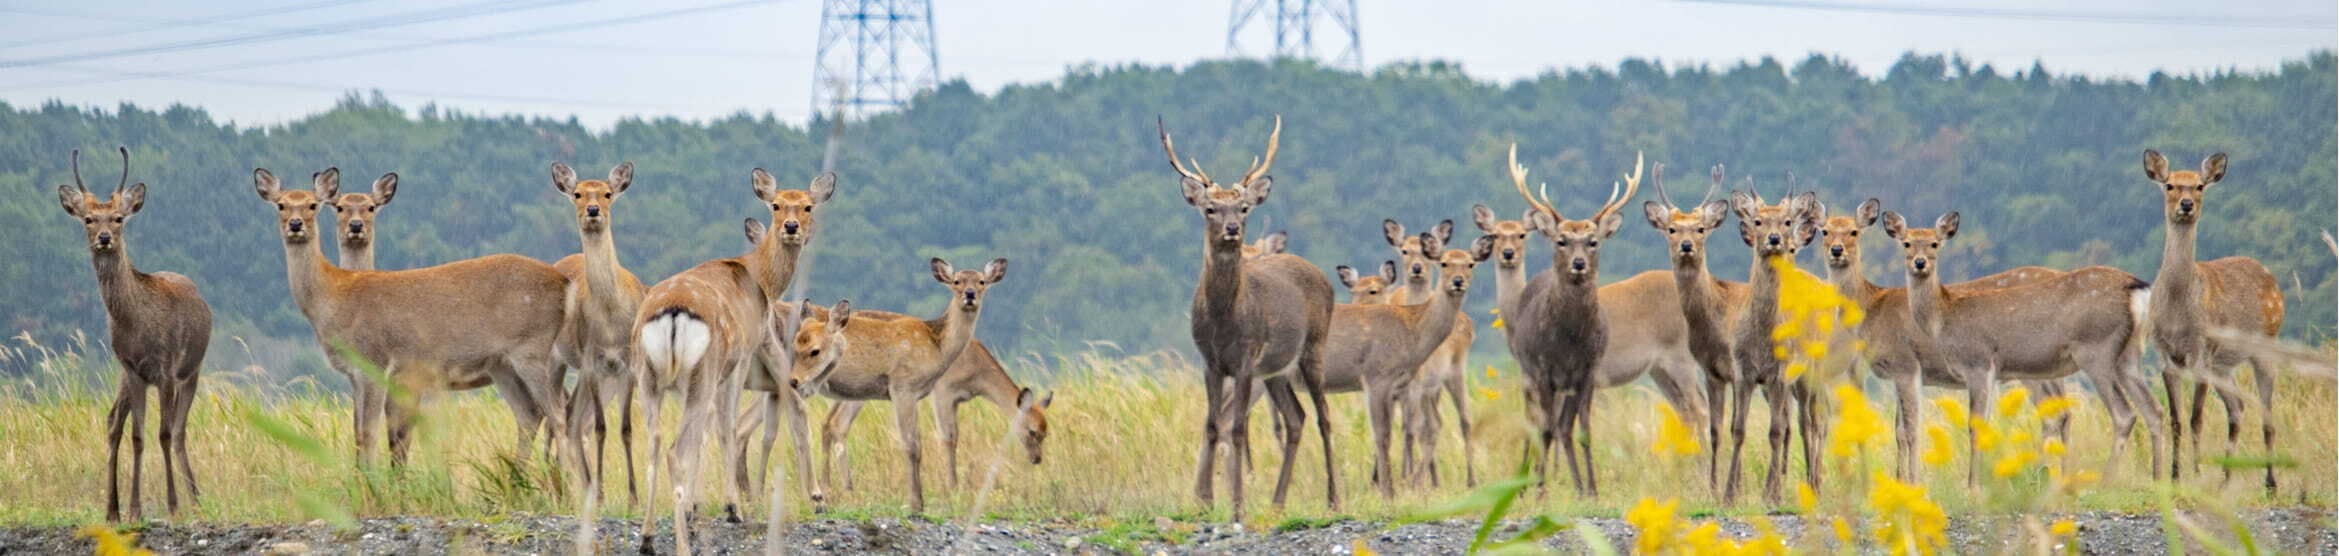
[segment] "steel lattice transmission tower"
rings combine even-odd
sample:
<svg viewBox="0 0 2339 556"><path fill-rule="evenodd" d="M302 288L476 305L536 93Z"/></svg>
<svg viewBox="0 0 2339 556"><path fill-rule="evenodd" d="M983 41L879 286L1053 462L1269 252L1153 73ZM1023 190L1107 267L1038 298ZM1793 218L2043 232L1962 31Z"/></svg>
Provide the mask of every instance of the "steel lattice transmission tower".
<svg viewBox="0 0 2339 556"><path fill-rule="evenodd" d="M1355 0L1233 0L1227 34L1227 51L1229 55L1242 56L1240 34L1254 19L1265 18L1269 20L1274 44L1273 56L1277 58L1293 58L1316 59L1332 65L1362 71L1364 67ZM1328 38L1346 43L1336 55L1328 59L1321 56L1315 46L1319 19L1328 25L1323 29Z"/></svg>
<svg viewBox="0 0 2339 556"><path fill-rule="evenodd" d="M935 44L931 4L929 0L827 0L823 3L813 84L812 111L816 117L833 107L842 106L855 114L901 106L919 91L939 84L938 52Z"/></svg>

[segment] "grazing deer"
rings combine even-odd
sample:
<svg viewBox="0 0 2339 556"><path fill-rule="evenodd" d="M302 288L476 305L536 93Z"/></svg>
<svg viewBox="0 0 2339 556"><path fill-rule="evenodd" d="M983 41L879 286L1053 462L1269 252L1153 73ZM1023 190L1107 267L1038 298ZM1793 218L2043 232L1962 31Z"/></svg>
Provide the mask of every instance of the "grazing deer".
<svg viewBox="0 0 2339 556"><path fill-rule="evenodd" d="M1491 240L1480 238L1472 251L1444 251L1442 242L1426 232L1416 239L1421 250L1440 252L1437 261L1439 277L1433 292L1415 297L1416 303L1341 304L1334 307L1330 337L1326 340L1324 352L1326 391L1335 391L1352 383L1365 393L1374 436L1374 481L1385 497L1394 495L1395 475L1389 459L1393 412L1416 396L1410 390L1424 364L1451 336L1475 266L1491 249ZM1343 284L1354 288L1360 278L1354 269L1343 266L1337 268ZM1450 222L1441 228L1450 230Z"/></svg>
<svg viewBox="0 0 2339 556"><path fill-rule="evenodd" d="M973 338L987 288L1004 280L1008 262L1005 258L993 259L980 270L959 270L939 258L929 260L934 279L948 288L953 302L946 304L943 316L923 321L898 315L866 314L841 326L847 341L836 351L837 357L823 366L798 368L790 384L806 399L817 393L833 399L855 401L888 400L893 403L900 447L906 457L912 501L911 512L922 513L925 509L917 405L929 396Z"/></svg>
<svg viewBox="0 0 2339 556"><path fill-rule="evenodd" d="M1869 347L1862 357L1868 361L1872 374L1894 385L1899 416L1896 422L1897 474L1904 482L1918 478L1917 447L1922 423L1919 414L1925 402L1921 396L1921 385L1963 388L1963 383L1949 369L1921 367L1915 348L1926 343L1916 333L1908 313L1907 288L1883 288L1868 280L1863 272L1860 231L1875 224L1881 213L1879 200L1871 197L1856 207L1853 215L1829 215L1824 204L1818 209L1823 220L1819 240L1828 280L1839 292L1858 306L1866 316L1851 332ZM2046 267L2024 266L1945 287L1953 294L2023 285L2059 276L2063 272ZM2061 380L2027 381L2039 395L2031 399L2036 403L2067 394ZM2043 424L2050 434L2067 442L2069 413Z"/></svg>
<svg viewBox="0 0 2339 556"><path fill-rule="evenodd" d="M200 492L186 449L186 421L197 393L201 369L211 332L212 312L191 279L174 272L140 273L129 259L125 222L142 209L148 187L142 182L129 186L129 157L126 147L119 147L124 169L118 186L103 200L87 190L78 170L78 149L71 154L74 183L56 188L63 211L81 221L106 313L110 346L122 368L119 390L107 416L107 522L120 522L120 452L125 423L129 425L132 456L129 511L133 519L143 519L142 494L146 396L149 387L156 391L160 448L163 459L167 510L175 518L179 510L177 480L184 478L190 504L199 503Z"/></svg>
<svg viewBox="0 0 2339 556"><path fill-rule="evenodd" d="M404 463L413 414L420 404L387 403L388 385L373 385L348 358L353 355L378 366L395 385L415 393L417 403L440 391L496 386L518 423L518 451L528 451L537 428L549 425L555 435L561 430L559 417L543 410L558 405L552 346L563 316L558 301L568 282L545 263L515 255L493 255L420 269L387 271L348 270L325 260L315 239L318 209L339 199L339 171L331 168L312 176L312 190L284 190L276 177L264 168L254 171L256 194L275 208L292 297L312 325L332 367L353 379L355 435L360 462L370 459L373 423L377 416L385 421L393 465ZM397 176L389 173L374 183L375 192L395 190Z"/></svg>
<svg viewBox="0 0 2339 556"><path fill-rule="evenodd" d="M2244 395L2233 379L2235 367L2246 359L2251 363L2262 410L2264 448L2273 454L2276 430L2272 410L2275 377L2272 362L2226 346L2206 336L2209 331L2221 328L2272 339L2279 334L2286 314L2277 279L2261 263L2252 258L2235 256L2197 263L2197 225L2205 208L2205 190L2222 179L2228 164L2224 152L2206 158L2198 171L2171 170L2165 157L2152 149L2144 154L2145 176L2162 185L2165 229L2163 258L2153 285L2150 307L2153 342L2169 361L2172 372L2163 372L2172 434L2177 446L2187 446L2185 428L2177 398L2184 382L2194 382L2189 449L2197 465L2207 389L2214 384L2228 416L2228 457L2239 447ZM2264 485L2270 493L2277 487L2273 466L2265 468ZM2180 453L2172 463L2171 472L2181 477L2184 458Z"/></svg>
<svg viewBox="0 0 2339 556"><path fill-rule="evenodd" d="M1403 464L1407 476L1418 478L1425 473L1434 488L1439 480L1436 465L1437 441L1443 422L1435 405L1442 393L1448 398L1456 411L1458 429L1462 437L1466 485L1476 485L1470 424L1466 401L1469 393L1467 386L1468 353L1475 340L1475 324L1465 311L1457 311L1453 330L1423 364L1418 373L1407 382L1400 406L1406 421ZM1390 303L1401 305L1427 299L1434 295L1430 270L1442 267L1439 252L1417 238L1406 237L1403 226L1392 220L1384 220L1383 227L1386 238L1403 259L1406 272L1402 287L1387 297ZM1453 228L1450 220L1435 226L1430 233L1440 246L1449 243ZM1421 444L1423 456L1417 463L1415 453L1416 443Z"/></svg>
<svg viewBox="0 0 2339 556"><path fill-rule="evenodd" d="M1535 210L1528 216L1532 227L1555 243L1554 269L1540 274L1521 291L1515 311L1506 311L1509 347L1529 380L1529 400L1540 403L1541 441L1537 456L1539 474L1548 478L1547 458L1555 443L1566 450L1565 459L1578 493L1597 496L1596 470L1591 467L1589 428L1585 432L1584 446L1575 445L1575 426L1589 405L1601 356L1607 345L1607 328L1596 289L1600 242L1613 236L1623 221L1617 211L1636 194L1642 178L1642 165L1638 156L1632 173L1625 176L1621 196L1612 188L1611 197L1586 220L1566 220L1547 199L1539 199L1526 188L1526 169L1517 163L1515 143L1511 148L1508 169L1513 185ZM1570 394L1563 404L1559 396L1563 392Z"/></svg>
<svg viewBox="0 0 2339 556"><path fill-rule="evenodd" d="M1977 414L1989 411L1998 378L2025 380L2059 379L2076 371L2090 378L2112 415L2117 435L2109 468L2116 469L2148 390L2136 368L2141 352L2148 285L2125 272L2105 266L2086 267L2030 284L2006 288L1953 292L1938 282L1941 246L1956 234L1960 217L1955 211L1938 218L1933 228L1909 228L1899 213L1884 212L1886 233L1901 243L1908 280L1908 316L1921 345L1917 352L1932 355L1919 361L1927 368L1945 366L1968 388L1970 405ZM1980 471L1979 444L1969 444L1969 486ZM2154 426L2154 468L2159 468L2162 441ZM2147 407L2140 413L2156 415Z"/></svg>
<svg viewBox="0 0 2339 556"><path fill-rule="evenodd" d="M1267 174L1272 165L1281 133L1278 116L1264 154L1232 185L1221 185L1181 162L1165 125L1157 121L1164 150L1180 178L1184 200L1201 214L1205 225L1203 268L1191 309L1192 334L1203 360L1208 408L1196 478L1196 493L1206 507L1213 502L1213 461L1224 433L1228 447L1226 464L1235 522L1244 518L1244 462L1248 451L1248 417L1254 380L1261 380L1282 418L1294 422L1303 418L1287 370L1295 366L1316 410L1318 432L1323 441L1328 506L1338 509L1337 480L1323 384L1322 346L1328 334L1333 310L1331 286L1318 269L1300 257L1288 254L1264 255L1247 261L1242 252L1244 227L1250 210L1266 201L1273 181ZM1300 434L1290 434L1283 439L1284 456L1274 501L1280 506L1289 485Z"/></svg>
<svg viewBox="0 0 2339 556"><path fill-rule="evenodd" d="M569 449L578 459L579 471L589 477L601 474L605 467L606 407L620 408L619 426L629 497L639 501L632 475L631 378L627 373L627 354L632 348L632 321L646 287L617 261L612 232L615 202L631 185L634 166L628 161L611 168L606 180L579 180L574 170L564 163L555 162L551 168L552 186L569 198L582 244L581 252L563 257L553 267L569 279L570 286L564 298L565 328L558 349L564 364L580 373L575 391L568 397ZM583 446L588 432L595 442L589 460Z"/></svg>
<svg viewBox="0 0 2339 556"><path fill-rule="evenodd" d="M756 197L769 205L777 233L766 233L754 218L745 220L749 236L761 238L747 254L709 261L657 283L645 292L635 315L632 334L635 343L627 364L635 381L635 397L650 439L646 485L656 487L661 454L675 475L667 479L674 492L673 528L678 553L689 553L688 515L695 502L702 443L709 427L714 427L724 455L733 453L737 400L749 373L766 373L764 379L779 383L785 378L768 376L778 369L764 361L771 332L771 306L792 282L802 250L816 230L813 210L834 196L836 175L827 172L812 180L805 190L781 190L769 173L759 167L751 173ZM664 450L658 421L667 394L683 398L682 422L671 451ZM656 512L645 507L642 551L651 552ZM728 510L735 518L738 498L748 485L739 484L723 492ZM783 397L797 416L802 415L798 399ZM654 495L647 498L645 506L654 506Z"/></svg>
<svg viewBox="0 0 2339 556"><path fill-rule="evenodd" d="M1049 433L1045 412L1052 404L1053 392L1037 398L1031 389L1018 386L990 350L979 340L973 340L937 383L930 398L945 452L951 487L955 489L959 485L958 440L958 405L977 398L986 400L1002 411L1020 413L1016 433L1029 463L1035 466L1042 464L1044 443ZM844 439L865 403L860 401L839 401L824 420L820 439L824 461L822 481L843 490L852 489L852 467L844 464ZM832 328L841 333L832 336L800 335L796 343L799 360L817 357L823 352L819 345L825 338L842 339L842 324ZM768 461L769 441L764 450Z"/></svg>
<svg viewBox="0 0 2339 556"><path fill-rule="evenodd" d="M1817 203L1815 193L1790 194L1775 204L1767 204L1755 193L1732 191L1731 206L1738 219L1741 240L1754 251L1745 306L1733 328L1733 361L1738 372L1731 384L1731 455L1723 493L1724 501L1734 501L1738 490L1745 425L1753 394L1760 388L1770 409L1769 453L1764 490L1765 501L1781 500L1781 479L1789 466L1790 427L1801 425L1808 439L1817 432L1818 399L1799 383L1785 376L1783 361L1773 351L1772 331L1781 321L1779 306L1781 272L1769 262L1776 257L1791 261L1797 252L1815 238L1818 226L1814 216ZM1818 484L1816 462L1806 461L1808 481ZM1803 415L1798 421L1790 414L1801 402ZM1792 272L1804 272L1790 265Z"/></svg>

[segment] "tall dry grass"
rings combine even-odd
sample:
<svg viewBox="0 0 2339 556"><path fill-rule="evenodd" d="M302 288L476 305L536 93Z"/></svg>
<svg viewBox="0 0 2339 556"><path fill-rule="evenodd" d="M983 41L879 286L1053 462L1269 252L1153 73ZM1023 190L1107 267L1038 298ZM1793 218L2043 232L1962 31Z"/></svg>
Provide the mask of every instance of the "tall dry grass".
<svg viewBox="0 0 2339 556"><path fill-rule="evenodd" d="M347 399L313 384L271 385L263 372L212 372L190 419L190 452L206 496L181 519L232 522L281 522L340 516L409 515L486 518L517 512L573 513L580 497L567 495L569 477L537 458L513 456L514 425L502 404L483 392L441 396L425 413L410 467L362 472L347 460L351 447ZM1203 395L1193 363L1172 355L1119 356L1089 353L1008 362L1018 377L1053 377L1044 387L1057 393L1044 465L1028 466L1017 443L1003 437L1005 413L982 402L969 403L962 415L962 486L930 489L930 513L943 518L1146 520L1156 517L1224 517L1223 508L1201 508L1191 494ZM113 393L114 367L85 345L56 349L18 340L8 356L39 359L36 373L0 381L0 524L80 524L101 520L105 477L102 417ZM1595 501L1575 497L1560 476L1547 496L1522 498L1520 511L1572 516L1621 516L1639 497L1678 498L1685 514L1754 513L1794 508L1794 499L1770 507L1754 496L1726 508L1704 486L1703 456L1666 463L1650 454L1662 422L1653 390L1637 386L1600 393L1591 417L1604 497ZM1261 524L1342 516L1393 520L1462 495L1460 441L1441 442L1442 488L1406 487L1387 501L1368 490L1370 440L1363 406L1353 394L1333 397L1343 508L1336 514L1326 509L1312 426L1303 445L1287 510L1258 513ZM2330 382L2290 377L2278 389L2282 455L2294 461L2277 499L2263 496L2251 474L2223 483L2214 467L2189 477L2182 487L2245 506L2332 505L2339 448L2339 394ZM858 489L833 495L831 516L903 515L907 493L888 404L872 404L849 436L847 459L856 470ZM1471 376L1479 478L1490 482L1513 471L1528 435L1514 370L1480 369ZM2146 450L2136 449L2101 483L2057 509L2158 510L2159 492L2148 478ZM2088 397L2072 425L2073 469L2101 470L2110 447L2108 415ZM1267 497L1281 456L1264 411L1255 411L1253 427L1255 497ZM1933 472L1924 485L1951 514L1989 510L1964 488L1961 463ZM929 485L946 484L930 414L923 411ZM160 455L148 450L148 516L160 518ZM621 486L613 481L603 497L602 515L627 516L634 512ZM978 516L970 516L983 475L994 466L999 475ZM1748 469L1762 469L1766 452L1756 437L1747 451ZM2243 433L2243 453L2257 454L2254 419ZM725 488L727 472L708 471L706 489ZM2222 434L2203 442L2204 454L2224 453ZM2211 415L2208 430L2223 431L2222 413ZM1758 410L1748 430L1768 430ZM790 512L805 512L804 500L790 498ZM828 402L815 402L811 415L825 415Z"/></svg>

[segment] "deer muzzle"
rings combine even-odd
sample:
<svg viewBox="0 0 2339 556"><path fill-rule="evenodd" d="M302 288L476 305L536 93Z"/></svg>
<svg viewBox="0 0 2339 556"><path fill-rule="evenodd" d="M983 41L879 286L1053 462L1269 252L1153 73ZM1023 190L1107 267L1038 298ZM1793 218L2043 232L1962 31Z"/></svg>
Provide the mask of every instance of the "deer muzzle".
<svg viewBox="0 0 2339 556"><path fill-rule="evenodd" d="M1685 255L1694 253L1694 243L1685 240L1680 242L1678 245L1679 252Z"/></svg>
<svg viewBox="0 0 2339 556"><path fill-rule="evenodd" d="M1842 245L1831 245L1829 248L1829 253L1831 257L1838 258L1842 257L1846 251Z"/></svg>
<svg viewBox="0 0 2339 556"><path fill-rule="evenodd" d="M1501 260L1506 263L1514 261L1517 255L1515 250L1510 248L1505 248L1500 251Z"/></svg>
<svg viewBox="0 0 2339 556"><path fill-rule="evenodd" d="M589 218L599 218L602 213L601 207L597 205L590 205L585 208L585 215Z"/></svg>
<svg viewBox="0 0 2339 556"><path fill-rule="evenodd" d="M2194 200L2190 199L2181 199L2178 203L2178 212L2181 214L2190 214L2194 212L2196 208L2196 204Z"/></svg>
<svg viewBox="0 0 2339 556"><path fill-rule="evenodd" d="M1587 260L1579 257L1571 260L1570 268L1573 273L1581 273L1587 270L1589 264Z"/></svg>
<svg viewBox="0 0 2339 556"><path fill-rule="evenodd" d="M287 221L286 225L288 230L291 234L298 235L303 233L305 225L304 219L294 218Z"/></svg>
<svg viewBox="0 0 2339 556"><path fill-rule="evenodd" d="M1928 259L1920 257L1911 260L1910 263L1912 269L1921 272L1927 270L1929 265Z"/></svg>
<svg viewBox="0 0 2339 556"><path fill-rule="evenodd" d="M111 233L102 232L97 234L95 239L98 246L101 247L110 247L113 242L113 237Z"/></svg>

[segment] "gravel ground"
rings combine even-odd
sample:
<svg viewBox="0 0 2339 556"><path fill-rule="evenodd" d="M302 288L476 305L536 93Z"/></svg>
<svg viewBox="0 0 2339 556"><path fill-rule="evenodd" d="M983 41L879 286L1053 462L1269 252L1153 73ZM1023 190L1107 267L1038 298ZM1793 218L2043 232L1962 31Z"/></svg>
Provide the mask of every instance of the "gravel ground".
<svg viewBox="0 0 2339 556"><path fill-rule="evenodd" d="M355 531L337 531L321 523L286 525L150 525L141 531L140 544L165 554L431 554L435 553L568 554L573 547L574 519L554 516L518 516L493 522L463 522L424 518L365 519ZM960 525L881 519L870 521L821 520L798 525L786 535L791 553L988 554L1109 554L1117 551L1108 532L1046 523ZM1261 533L1223 524L1177 523L1162 519L1154 527L1184 535L1180 543L1140 542L1133 547L1142 554L1345 554L1360 538L1377 551L1393 554L1447 554L1460 552L1468 543L1474 524L1459 521L1388 526L1356 522L1340 522L1312 529ZM2259 541L2284 554L2339 554L2339 539L2330 510L2301 508L2257 511L2249 516ZM2080 524L2083 553L2093 554L2157 554L2166 552L2158 515L2089 513L2071 516ZM0 554L88 554L91 546L68 528L0 528ZM1954 518L1949 536L1963 554L2007 553L2012 521ZM761 553L763 526L709 521L693 529L701 551L716 553ZM608 553L630 554L640 539L634 522L605 520L599 533ZM1619 546L1631 543L1631 528L1615 518L1588 521ZM1563 533L1546 544L1563 552L1581 552L1575 533ZM1798 534L1805 524L1788 515L1774 520L1786 535ZM1725 522L1727 532L1751 536L1752 528L1741 522ZM661 533L655 545L662 551L672 549L672 537Z"/></svg>

